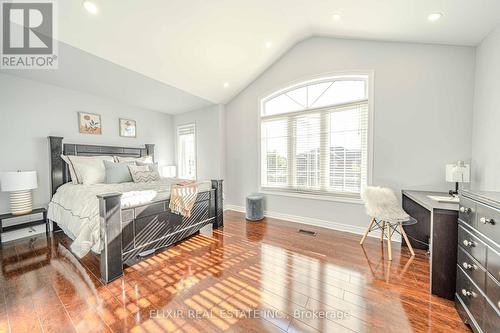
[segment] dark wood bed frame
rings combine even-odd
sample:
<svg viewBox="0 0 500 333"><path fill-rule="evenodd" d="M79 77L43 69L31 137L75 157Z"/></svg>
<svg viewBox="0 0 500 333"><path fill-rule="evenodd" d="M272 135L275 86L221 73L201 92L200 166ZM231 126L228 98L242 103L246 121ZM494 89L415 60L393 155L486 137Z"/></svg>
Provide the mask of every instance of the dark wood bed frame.
<svg viewBox="0 0 500 333"><path fill-rule="evenodd" d="M121 207L121 193L110 193L99 195L100 233L104 246L100 256L100 266L101 280L106 284L123 275L123 265L133 265L147 255L180 241L192 235L208 224L212 224L215 229L223 226L223 209L222 180L211 180L212 186L211 191L199 193L190 217L186 218L174 213L169 210L169 199L123 209ZM111 156L134 157L152 156L154 161L154 144L146 144L144 148L132 148L63 143L63 137L49 136L50 155L50 166L52 194L56 192L59 187L71 180L68 167L59 155L100 156L107 155ZM61 230L53 220L53 232Z"/></svg>

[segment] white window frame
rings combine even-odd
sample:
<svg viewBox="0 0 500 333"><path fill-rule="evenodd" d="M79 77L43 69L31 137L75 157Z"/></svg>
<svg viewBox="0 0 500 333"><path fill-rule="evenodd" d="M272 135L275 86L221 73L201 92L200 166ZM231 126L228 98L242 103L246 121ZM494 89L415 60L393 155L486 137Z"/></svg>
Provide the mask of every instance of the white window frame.
<svg viewBox="0 0 500 333"><path fill-rule="evenodd" d="M258 99L257 136L257 146L258 154L257 165L258 175L257 179L259 192L265 194L319 200L349 203L362 204L363 202L359 196L349 196L330 194L327 195L323 194L307 193L294 191L289 191L285 189L275 189L263 188L261 182L261 176L262 172L261 167L261 130L262 114L265 102L285 92L305 86L328 81L344 77L348 80L348 77L363 75L367 76L368 89L367 94L368 100L368 104L367 163L367 185L371 185L373 176L373 137L374 105L374 70L353 70L349 71L335 71L307 77L282 85L278 88L273 90L262 96ZM304 109L303 112L307 112L315 109Z"/></svg>
<svg viewBox="0 0 500 333"><path fill-rule="evenodd" d="M179 129L183 128L184 127L193 127L194 129L194 144L195 166L195 175L194 179L196 180L197 179L198 169L198 162L197 145L197 141L196 122L191 122L189 123L188 123L177 125L176 130L175 137L176 143L176 147L177 169L177 177L181 177L181 165L180 163L181 159L181 155L180 157L181 151L179 145Z"/></svg>

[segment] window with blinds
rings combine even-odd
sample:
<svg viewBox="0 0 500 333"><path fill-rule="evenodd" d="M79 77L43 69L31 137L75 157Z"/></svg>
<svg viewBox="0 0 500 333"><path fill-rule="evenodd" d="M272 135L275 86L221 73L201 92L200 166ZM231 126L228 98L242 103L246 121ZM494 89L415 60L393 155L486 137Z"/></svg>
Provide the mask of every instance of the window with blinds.
<svg viewBox="0 0 500 333"><path fill-rule="evenodd" d="M192 124L182 125L177 127L177 144L178 176L179 178L190 179L196 179L196 134L195 125L193 122Z"/></svg>
<svg viewBox="0 0 500 333"><path fill-rule="evenodd" d="M369 118L368 83L368 75L357 75L325 78L320 80L310 81L304 84L280 91L263 100L261 105L261 189L265 189L305 193L359 197L362 188L367 184L368 172L368 122Z"/></svg>

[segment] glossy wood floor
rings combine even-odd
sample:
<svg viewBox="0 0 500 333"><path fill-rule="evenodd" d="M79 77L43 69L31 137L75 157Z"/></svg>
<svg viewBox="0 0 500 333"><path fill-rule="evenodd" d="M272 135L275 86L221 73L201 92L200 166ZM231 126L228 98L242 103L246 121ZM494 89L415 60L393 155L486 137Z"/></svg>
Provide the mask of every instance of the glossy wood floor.
<svg viewBox="0 0 500 333"><path fill-rule="evenodd" d="M0 331L7 332L282 332L470 332L458 317L452 302L429 295L429 260L421 250L412 261L406 249L400 250L399 244L393 247L393 262L389 262L378 239L369 237L363 248L358 244L360 236L307 226L300 226L318 232L315 237L298 233L300 225L273 219L250 223L245 222L242 213L225 212L225 225L223 229L203 232L132 267L128 267L124 277L105 286L96 277L98 262L92 254L79 261L67 250L69 239L61 233L47 241L45 235L4 245L1 250Z"/></svg>

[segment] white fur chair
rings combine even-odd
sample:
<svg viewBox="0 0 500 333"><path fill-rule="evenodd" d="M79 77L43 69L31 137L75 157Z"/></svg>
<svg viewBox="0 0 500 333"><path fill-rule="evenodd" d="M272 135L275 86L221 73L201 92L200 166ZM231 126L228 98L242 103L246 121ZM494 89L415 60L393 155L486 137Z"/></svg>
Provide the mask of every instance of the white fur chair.
<svg viewBox="0 0 500 333"><path fill-rule="evenodd" d="M366 187L361 196L365 204L366 212L372 219L360 242L361 246L370 231L377 230L381 230L381 240L382 242L385 234L387 236L388 246L389 260L392 260L391 242L392 236L395 232L399 233L403 236L410 251L413 257L415 255L412 247L402 226L402 223L410 220L410 216L401 208L397 199L393 191L389 188L377 187Z"/></svg>

